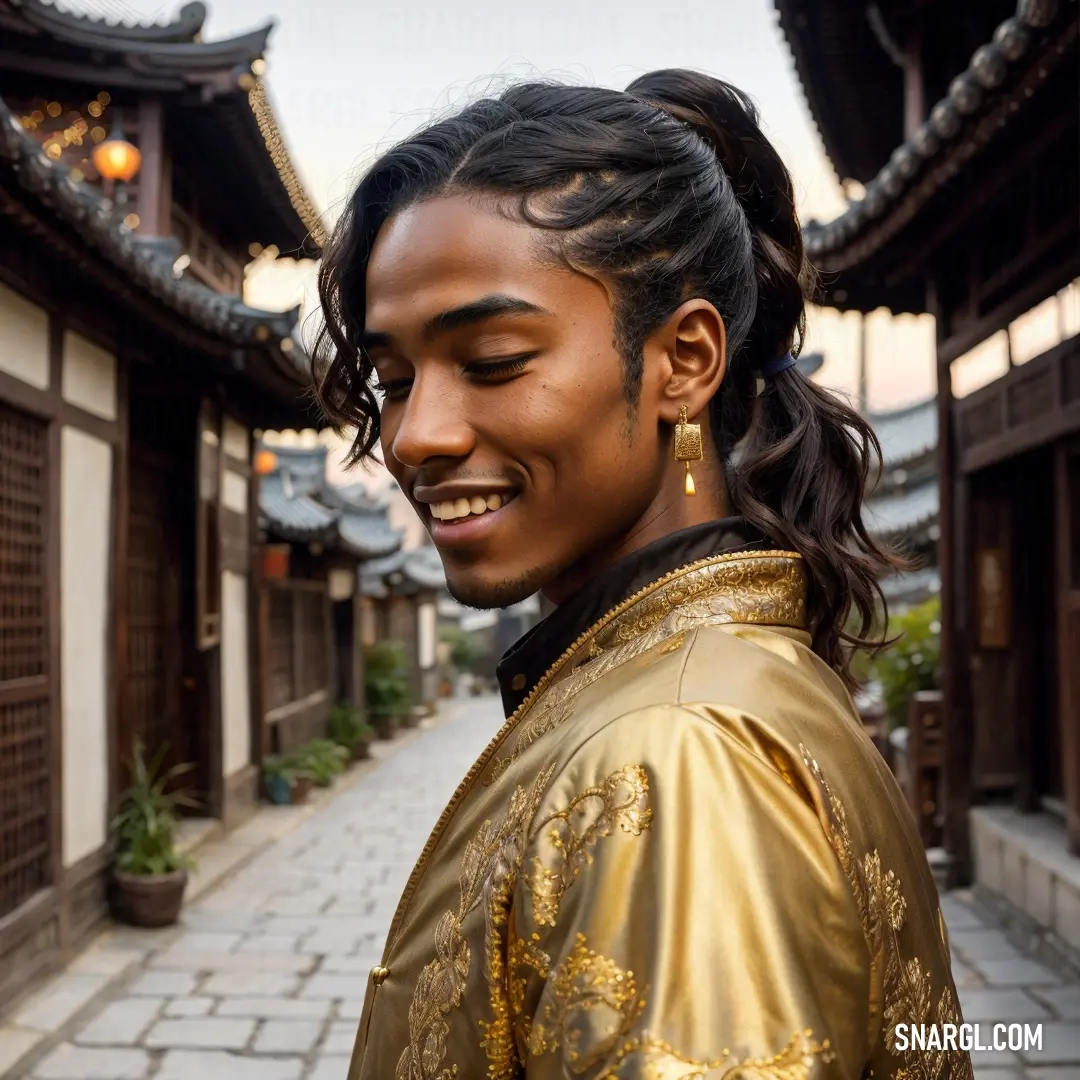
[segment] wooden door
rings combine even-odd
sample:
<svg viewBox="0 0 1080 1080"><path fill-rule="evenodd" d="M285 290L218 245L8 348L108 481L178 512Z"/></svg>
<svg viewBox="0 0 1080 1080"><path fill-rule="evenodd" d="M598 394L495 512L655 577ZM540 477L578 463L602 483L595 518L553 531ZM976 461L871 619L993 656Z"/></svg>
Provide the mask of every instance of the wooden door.
<svg viewBox="0 0 1080 1080"><path fill-rule="evenodd" d="M177 466L167 455L132 443L130 455L127 578L127 652L123 758L129 760L135 739L141 739L150 757L167 744L169 762L198 762L198 748L193 725L185 722L182 623L182 529L175 510L178 499Z"/></svg>
<svg viewBox="0 0 1080 1080"><path fill-rule="evenodd" d="M1070 848L1080 855L1080 439L1075 438L1058 446L1056 459L1057 517L1059 600L1058 624L1060 700L1060 731L1062 767Z"/></svg>
<svg viewBox="0 0 1080 1080"><path fill-rule="evenodd" d="M58 524L48 521L47 423L0 403L0 921L52 881L53 854L51 812L54 779L49 766L52 752L47 571L47 536Z"/></svg>

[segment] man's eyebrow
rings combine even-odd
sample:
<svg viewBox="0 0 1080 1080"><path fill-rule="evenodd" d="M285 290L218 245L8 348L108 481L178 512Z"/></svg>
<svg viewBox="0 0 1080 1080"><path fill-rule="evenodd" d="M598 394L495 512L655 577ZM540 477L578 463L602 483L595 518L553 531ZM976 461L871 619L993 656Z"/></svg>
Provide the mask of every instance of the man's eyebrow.
<svg viewBox="0 0 1080 1080"><path fill-rule="evenodd" d="M428 339L498 316L533 315L546 316L552 314L545 309L524 299L503 294L492 294L474 301L437 313L425 322L421 332L424 338ZM365 330L360 341L365 350L391 346L391 338L389 334L375 330Z"/></svg>

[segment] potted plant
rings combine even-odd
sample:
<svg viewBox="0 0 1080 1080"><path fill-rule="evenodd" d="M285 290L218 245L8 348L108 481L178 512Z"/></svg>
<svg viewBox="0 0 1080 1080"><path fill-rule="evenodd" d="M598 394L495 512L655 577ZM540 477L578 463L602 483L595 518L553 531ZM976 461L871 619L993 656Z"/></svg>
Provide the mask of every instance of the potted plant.
<svg viewBox="0 0 1080 1080"><path fill-rule="evenodd" d="M131 784L121 796L119 810L111 825L118 844L113 873L113 912L123 920L142 927L162 927L174 924L178 918L193 860L175 850L174 835L181 807L198 806L186 792L168 789L176 779L193 768L191 764L178 764L162 772L167 748L163 745L147 763L142 740L136 740L130 765Z"/></svg>
<svg viewBox="0 0 1080 1080"><path fill-rule="evenodd" d="M357 710L345 701L332 708L329 724L329 734L331 739L346 750L351 760L359 760L370 756L370 746L375 734L374 729L361 718Z"/></svg>
<svg viewBox="0 0 1080 1080"><path fill-rule="evenodd" d="M270 802L276 805L300 805L306 802L312 785L312 778L305 770L296 756L272 755L263 760L262 771L264 789Z"/></svg>
<svg viewBox="0 0 1080 1080"><path fill-rule="evenodd" d="M320 787L329 787L337 775L344 771L348 757L348 751L332 740L328 739L317 739L307 744L298 754L298 762L303 770L310 776L314 785Z"/></svg>
<svg viewBox="0 0 1080 1080"><path fill-rule="evenodd" d="M409 717L411 704L407 673L407 661L404 645L395 641L382 641L368 647L365 653L365 688L368 711L379 738L391 738L401 720Z"/></svg>

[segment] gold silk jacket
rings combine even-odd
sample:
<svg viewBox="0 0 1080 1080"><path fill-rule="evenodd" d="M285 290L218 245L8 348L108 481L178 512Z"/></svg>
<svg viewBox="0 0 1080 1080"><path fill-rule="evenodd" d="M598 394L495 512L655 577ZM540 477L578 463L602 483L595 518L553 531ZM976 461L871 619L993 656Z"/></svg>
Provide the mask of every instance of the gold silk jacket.
<svg viewBox="0 0 1080 1080"><path fill-rule="evenodd" d="M801 559L782 552L717 555L665 575L603 616L554 664L476 762L445 811L410 879L391 928L382 964L370 978L348 1080L556 1080L736 1080L889 1077L905 1080L971 1079L971 1065L963 1050L899 1052L896 1024L958 1024L959 1013L935 884L901 792L863 730L841 681L811 650L804 622L805 582Z"/></svg>

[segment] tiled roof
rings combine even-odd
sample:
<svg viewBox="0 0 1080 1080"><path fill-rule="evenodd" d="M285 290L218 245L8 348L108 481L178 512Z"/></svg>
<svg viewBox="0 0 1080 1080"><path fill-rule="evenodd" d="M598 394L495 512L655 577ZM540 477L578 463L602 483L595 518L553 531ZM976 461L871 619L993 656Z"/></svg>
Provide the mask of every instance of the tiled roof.
<svg viewBox="0 0 1080 1080"><path fill-rule="evenodd" d="M936 478L895 494L869 498L864 505L864 516L868 529L872 534L883 537L899 535L934 523L938 517L939 507L939 494L937 481Z"/></svg>
<svg viewBox="0 0 1080 1080"><path fill-rule="evenodd" d="M432 546L425 546L408 551L404 569L405 575L421 588L433 590L444 589L447 583L441 559L436 548Z"/></svg>
<svg viewBox="0 0 1080 1080"><path fill-rule="evenodd" d="M294 488L288 473L278 472L262 478L259 485L259 509L270 531L285 540L302 543L327 542L337 535L340 512L326 507L307 494L300 493Z"/></svg>
<svg viewBox="0 0 1080 1080"><path fill-rule="evenodd" d="M872 414L868 418L881 443L884 466L888 470L904 465L932 451L937 446L937 399L931 398L898 410Z"/></svg>
<svg viewBox="0 0 1080 1080"><path fill-rule="evenodd" d="M262 479L260 487L260 510L270 531L285 539L297 542L332 542L358 559L377 561L396 557L402 538L401 531L390 526L387 503L368 496L360 484L341 487L329 484L326 478L327 449L323 446L309 447L274 446L272 450L278 460L275 471ZM370 561L364 564L366 571L376 564Z"/></svg>
<svg viewBox="0 0 1080 1080"><path fill-rule="evenodd" d="M883 594L890 605L917 603L940 592L941 587L940 572L936 567L929 567L908 573L892 575L881 582Z"/></svg>
<svg viewBox="0 0 1080 1080"><path fill-rule="evenodd" d="M984 106L995 99L995 91L1008 82L1010 71L1032 51L1040 34L1055 21L1060 5L1059 0L1018 0L1016 14L1000 23L990 40L974 51L967 69L953 78L946 95L930 108L928 118L907 140L895 149L888 163L865 186L864 198L851 202L842 214L828 223L808 222L803 231L807 255L826 269L839 269L826 257L847 247L885 218L905 194L918 183L923 202L951 178L953 170L942 168L932 172L931 167L947 162L962 133L969 127L969 121L985 111Z"/></svg>
<svg viewBox="0 0 1080 1080"><path fill-rule="evenodd" d="M190 322L219 339L238 344L277 344L297 385L308 385L308 361L293 336L300 310L277 314L249 307L237 296L222 295L186 275L178 277L173 268L182 249L174 238L141 238L116 219L111 202L89 183L72 180L67 168L52 161L0 98L0 161L8 161L16 171L20 186L42 201L141 289Z"/></svg>
<svg viewBox="0 0 1080 1080"><path fill-rule="evenodd" d="M401 574L404 583L429 591L440 591L446 588L445 575L437 549L432 546L399 551L387 557L366 562L360 567L359 585L362 595L381 597L389 593L387 578L393 574Z"/></svg>
<svg viewBox="0 0 1080 1080"><path fill-rule="evenodd" d="M341 513L338 523L338 535L343 547L359 558L372 559L388 555L400 548L402 532L391 527L387 514L379 510L361 511L346 508Z"/></svg>

